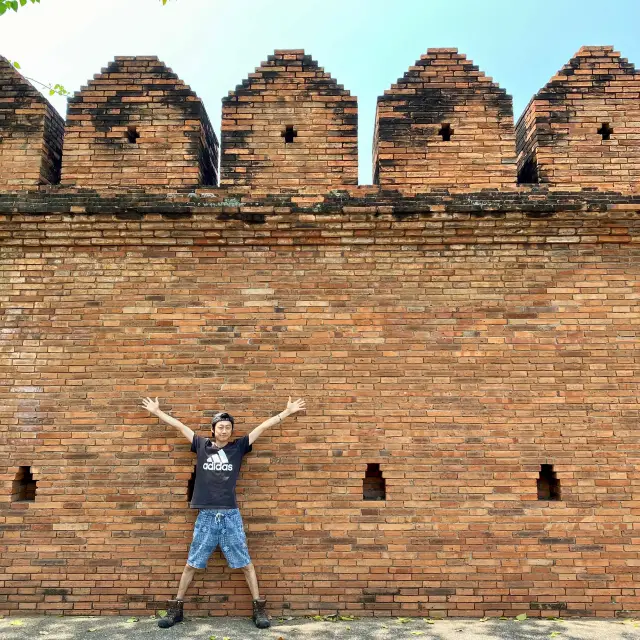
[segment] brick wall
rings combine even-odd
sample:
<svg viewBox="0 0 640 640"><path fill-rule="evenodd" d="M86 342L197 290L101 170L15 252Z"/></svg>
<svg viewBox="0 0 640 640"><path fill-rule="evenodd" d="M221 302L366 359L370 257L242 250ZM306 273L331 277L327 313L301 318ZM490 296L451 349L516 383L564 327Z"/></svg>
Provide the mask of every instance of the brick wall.
<svg viewBox="0 0 640 640"><path fill-rule="evenodd" d="M313 614L339 611L359 615L570 615L626 617L640 612L637 575L640 547L635 531L640 487L637 320L640 283L640 196L626 189L567 191L544 184L545 156L561 146L537 147L542 185L515 185L509 97L453 50L431 51L379 104L377 157L379 185L358 188L355 183L355 100L300 51L279 51L223 103L224 176L229 188L197 188L215 180L216 142L198 98L154 57L120 58L71 100L61 185L37 187L47 140L36 118L5 101L0 112L13 136L34 126L33 172L0 187L0 613L149 614L175 594L196 518L186 503L194 459L185 440L141 408L141 397L160 396L164 409L205 435L213 413L224 408L235 416L239 436L282 409L288 395L306 398L308 409L260 438L242 473L238 490L251 550L272 613ZM216 556L190 589L189 613L248 614L251 600L243 577ZM0 176L10 175L24 150L3 137ZM453 129L447 153L430 139L436 124ZM2 91L22 81L6 64ZM452 71L462 86L433 86ZM124 142L132 125L141 138ZM528 110L524 121L536 124L536 112ZM44 105L25 90L28 104ZM282 139L291 125L293 142Z"/></svg>
<svg viewBox="0 0 640 640"><path fill-rule="evenodd" d="M455 49L429 49L398 81L378 99L374 140L374 182L384 187L411 193L434 189L476 189L510 187L516 182L512 101L509 95Z"/></svg>
<svg viewBox="0 0 640 640"><path fill-rule="evenodd" d="M63 120L48 102L10 63L6 58L0 56L0 189L24 189L46 184L55 184L59 182L64 124Z"/></svg>
<svg viewBox="0 0 640 640"><path fill-rule="evenodd" d="M631 64L610 46L602 47L583 47L531 101L518 122L517 136L518 168L522 182L536 182L568 188L594 187L603 189L632 190L637 191L640 183L640 100L640 75Z"/></svg>
<svg viewBox="0 0 640 640"><path fill-rule="evenodd" d="M174 594L190 540L195 513L187 508L186 491L194 460L187 443L140 407L141 396L159 396L165 409L204 435L212 413L224 408L236 416L238 436L283 408L288 395L306 398L308 409L259 439L240 477L239 498L257 571L272 613L312 614L340 611L360 615L636 615L640 608L635 572L640 550L634 527L640 482L637 390L640 376L637 334L640 239L640 199L606 194L507 194L385 198L374 188L354 188L346 201L325 197L320 208L303 208L282 197L225 205L238 195L220 189L199 197L48 194L0 196L1 280L0 422L2 449L0 472L0 611L148 614ZM190 590L189 613L248 614L251 600L240 571L230 572L218 555ZM538 500L536 486L541 464L552 464L561 484L562 501ZM35 502L9 501L19 467L30 466L38 487ZM378 464L386 483L386 501L362 500L367 464Z"/></svg>
<svg viewBox="0 0 640 640"><path fill-rule="evenodd" d="M321 188L329 189L336 186L357 184L357 100L301 50L278 50L239 86L222 100L222 184L237 187L251 186L253 193L277 190L317 191Z"/></svg>
<svg viewBox="0 0 640 640"><path fill-rule="evenodd" d="M182 187L217 184L218 144L204 107L195 93L155 56L118 57L107 67L69 100L61 180L64 185L83 187Z"/></svg>

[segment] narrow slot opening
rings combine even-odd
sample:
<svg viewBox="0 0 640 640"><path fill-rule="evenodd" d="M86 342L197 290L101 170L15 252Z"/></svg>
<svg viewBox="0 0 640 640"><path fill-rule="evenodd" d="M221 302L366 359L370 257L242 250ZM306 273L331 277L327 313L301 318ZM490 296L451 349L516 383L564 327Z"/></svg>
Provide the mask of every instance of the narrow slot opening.
<svg viewBox="0 0 640 640"><path fill-rule="evenodd" d="M525 162L518 173L518 177L517 178L518 184L537 184L539 180L538 179L537 166L536 161L532 158L528 158Z"/></svg>
<svg viewBox="0 0 640 640"><path fill-rule="evenodd" d="M37 482L33 477L30 466L20 466L12 485L12 489L11 502L28 502L35 501L37 486Z"/></svg>
<svg viewBox="0 0 640 640"><path fill-rule="evenodd" d="M440 131L438 132L441 136L443 141L450 141L452 136L454 132L454 130L452 129L450 124L442 124Z"/></svg>
<svg viewBox="0 0 640 640"><path fill-rule="evenodd" d="M363 482L363 500L386 500L386 488L385 483L379 463L368 463Z"/></svg>
<svg viewBox="0 0 640 640"><path fill-rule="evenodd" d="M549 464L542 464L539 476L537 482L538 500L552 500L557 501L561 500L560 485L559 479L553 469L553 465Z"/></svg>
<svg viewBox="0 0 640 640"><path fill-rule="evenodd" d="M295 130L293 125L287 125L284 132L280 135L284 138L285 143L288 144L293 143L298 134Z"/></svg>
<svg viewBox="0 0 640 640"><path fill-rule="evenodd" d="M137 140L141 137L137 130L135 126L129 126L127 130L127 138L129 143L133 144L137 144Z"/></svg>

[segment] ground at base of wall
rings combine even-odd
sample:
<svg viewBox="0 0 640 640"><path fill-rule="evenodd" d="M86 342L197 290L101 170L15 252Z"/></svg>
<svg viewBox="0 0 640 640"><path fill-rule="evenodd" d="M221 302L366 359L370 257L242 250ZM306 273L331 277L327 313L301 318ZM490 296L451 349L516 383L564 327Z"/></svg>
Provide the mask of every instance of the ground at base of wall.
<svg viewBox="0 0 640 640"><path fill-rule="evenodd" d="M123 640L132 638L150 640L170 639L193 640L386 640L399 640L419 638L426 640L538 640L550 638L561 640L628 640L640 637L640 620L580 619L559 620L531 618L520 621L512 619L462 619L430 620L423 618L370 618L330 621L301 618L284 619L274 618L270 629L260 631L246 618L187 618L184 622L166 630L158 628L156 618L92 617L11 616L0 619L0 639L5 640L33 640L39 638L51 640L68 640L85 637L91 640Z"/></svg>

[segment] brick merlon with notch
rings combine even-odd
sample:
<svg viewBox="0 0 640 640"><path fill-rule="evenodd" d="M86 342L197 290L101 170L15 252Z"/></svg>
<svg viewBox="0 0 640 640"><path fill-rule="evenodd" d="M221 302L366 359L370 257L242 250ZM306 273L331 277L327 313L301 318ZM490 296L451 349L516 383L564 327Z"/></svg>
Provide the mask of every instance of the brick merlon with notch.
<svg viewBox="0 0 640 640"><path fill-rule="evenodd" d="M404 192L418 192L438 188L477 190L485 188L503 188L513 186L516 180L515 143L511 97L454 48L439 48L428 50L397 82L378 99L374 140L374 182L384 188L398 189Z"/></svg>
<svg viewBox="0 0 640 640"><path fill-rule="evenodd" d="M64 121L58 113L34 86L18 72L6 58L0 55L0 190L18 190L29 189L42 185L49 185L59 183L62 148L64 132Z"/></svg>
<svg viewBox="0 0 640 640"><path fill-rule="evenodd" d="M519 179L521 183L536 183L568 189L579 189L585 187L622 190L638 190L640 183L640 73L611 46L590 46L581 48L571 60L532 99L516 125Z"/></svg>
<svg viewBox="0 0 640 640"><path fill-rule="evenodd" d="M592 189L637 192L640 187L640 79L636 69L609 46L583 47L531 101L513 131L512 98L455 48L430 49L378 100L374 138L374 185L406 195L432 191L529 188L530 183L565 189ZM62 161L62 188L158 190L216 186L218 182L218 144L202 103L192 90L154 56L119 57L70 99ZM278 50L223 99L221 185L237 192L258 195L285 193L315 194L357 184L357 100L302 50ZM0 58L2 97L0 104L0 188L11 190L57 184L60 174L61 119L49 104L4 58Z"/></svg>
<svg viewBox="0 0 640 640"><path fill-rule="evenodd" d="M62 185L95 188L112 186L145 187L163 186L175 188L198 186L213 186L217 185L218 142L202 103L194 92L155 56L117 57L69 100L62 170Z"/></svg>
<svg viewBox="0 0 640 640"><path fill-rule="evenodd" d="M337 186L357 184L358 159L357 152L357 100L302 50L278 50L239 86L222 100L222 185L263 190L329 190Z"/></svg>

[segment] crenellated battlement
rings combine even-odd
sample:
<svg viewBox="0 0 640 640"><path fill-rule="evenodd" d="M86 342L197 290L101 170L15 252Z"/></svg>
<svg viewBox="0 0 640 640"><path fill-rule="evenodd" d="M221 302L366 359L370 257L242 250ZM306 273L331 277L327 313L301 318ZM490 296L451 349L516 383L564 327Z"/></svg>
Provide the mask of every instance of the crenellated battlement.
<svg viewBox="0 0 640 640"><path fill-rule="evenodd" d="M456 49L430 49L378 100L374 141L374 183L410 192L417 192L438 188L449 187L473 190L508 187L516 181L512 98Z"/></svg>
<svg viewBox="0 0 640 640"><path fill-rule="evenodd" d="M569 188L595 187L637 191L640 185L640 75L631 64L610 46L582 48L531 100L517 124L517 146L519 181L523 183L538 183Z"/></svg>
<svg viewBox="0 0 640 640"><path fill-rule="evenodd" d="M194 92L154 55L133 57L118 57L69 99L66 126L62 172L62 184L68 186L91 187L127 186L142 187L159 185L173 187L217 184L218 143L203 105Z"/></svg>
<svg viewBox="0 0 640 640"><path fill-rule="evenodd" d="M119 56L69 99L66 125L44 97L4 58L0 57L0 191L28 190L61 182L60 188L139 190L192 189L220 184L238 193L312 195L357 185L358 160L357 145L358 106L356 98L302 50L277 50L222 100L221 153L220 168L218 142L200 98L172 70L154 56ZM430 49L378 99L373 149L374 186L406 196L440 190L471 192L486 189L511 190L534 184L565 190L595 189L607 191L638 192L640 183L640 76L633 66L610 46L583 47L532 99L514 128L511 96L455 48Z"/></svg>
<svg viewBox="0 0 640 640"><path fill-rule="evenodd" d="M266 190L281 189L305 190L357 184L357 100L309 56L301 50L278 50L240 85L222 101L222 184Z"/></svg>
<svg viewBox="0 0 640 640"><path fill-rule="evenodd" d="M59 182L64 130L64 121L39 91L14 68L5 57L0 56L0 190L29 189L44 184L55 184Z"/></svg>
<svg viewBox="0 0 640 640"><path fill-rule="evenodd" d="M266 432L244 464L237 492L252 555L272 616L407 616L497 618L580 616L629 618L640 615L640 591L637 586L639 489L640 277L639 103L636 71L609 48L586 47L533 100L514 130L511 97L456 49L431 49L378 100L373 185L357 185L357 100L302 50L278 51L223 100L220 181L217 142L199 97L156 57L119 57L70 99L62 156L62 119L3 58L0 62L0 544L0 615L55 614L150 616L173 596L197 513L187 509L196 479L195 461L183 434L143 408L141 398L158 396L163 410L202 435L210 434L211 417L222 409L236 416L239 437L282 410L289 395L307 400L307 409ZM187 615L246 615L252 603L242 577L215 556L188 597Z"/></svg>

